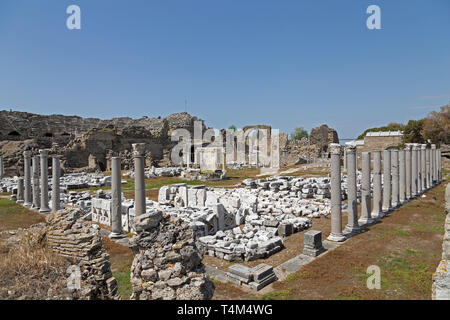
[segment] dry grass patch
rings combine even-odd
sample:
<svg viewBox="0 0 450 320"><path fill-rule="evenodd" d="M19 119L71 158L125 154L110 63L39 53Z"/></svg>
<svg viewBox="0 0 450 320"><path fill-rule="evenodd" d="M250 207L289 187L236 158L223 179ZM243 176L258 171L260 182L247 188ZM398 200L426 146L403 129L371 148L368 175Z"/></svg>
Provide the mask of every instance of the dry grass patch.
<svg viewBox="0 0 450 320"><path fill-rule="evenodd" d="M0 299L18 299L37 300L47 299L49 291L57 294L63 291L66 287L66 276L65 272L70 264L69 261L56 254L49 248L45 246L45 242L41 235L25 231L18 242L5 244L5 242L0 244Z"/></svg>

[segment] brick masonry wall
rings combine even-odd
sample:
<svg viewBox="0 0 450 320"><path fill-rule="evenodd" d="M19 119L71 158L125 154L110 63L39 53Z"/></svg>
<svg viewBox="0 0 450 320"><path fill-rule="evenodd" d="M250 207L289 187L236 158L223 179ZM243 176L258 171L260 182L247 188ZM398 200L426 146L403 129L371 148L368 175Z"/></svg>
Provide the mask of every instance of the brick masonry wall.
<svg viewBox="0 0 450 320"><path fill-rule="evenodd" d="M84 210L71 208L71 209L62 210L47 217L47 224L46 236L47 242L53 251L70 260L73 265L77 265L80 269L81 273L81 287L78 293L81 299L121 299L117 292L117 281L112 275L109 256L104 249L98 226L82 220L82 218L85 214Z"/></svg>

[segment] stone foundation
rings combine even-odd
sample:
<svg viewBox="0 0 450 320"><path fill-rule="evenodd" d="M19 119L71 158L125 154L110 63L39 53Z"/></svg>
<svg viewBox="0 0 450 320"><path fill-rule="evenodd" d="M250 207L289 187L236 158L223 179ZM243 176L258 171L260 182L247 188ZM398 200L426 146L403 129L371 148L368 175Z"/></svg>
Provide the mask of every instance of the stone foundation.
<svg viewBox="0 0 450 320"><path fill-rule="evenodd" d="M135 217L132 222L133 226L139 234L130 240L130 246L135 256L131 269L131 280L133 291L131 299L136 300L207 300L212 298L215 288L213 283L207 278L202 262L202 256L195 242L195 235L187 223L180 220L171 220L169 215L163 215L159 210Z"/></svg>

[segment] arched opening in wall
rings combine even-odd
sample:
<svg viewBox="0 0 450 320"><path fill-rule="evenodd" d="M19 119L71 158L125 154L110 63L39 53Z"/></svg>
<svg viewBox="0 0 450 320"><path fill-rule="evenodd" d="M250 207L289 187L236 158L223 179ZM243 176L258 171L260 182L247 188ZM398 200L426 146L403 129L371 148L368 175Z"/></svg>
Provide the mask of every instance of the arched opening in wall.
<svg viewBox="0 0 450 320"><path fill-rule="evenodd" d="M16 137L21 136L19 135L21 134L16 131L12 131L7 135L9 136Z"/></svg>
<svg viewBox="0 0 450 320"><path fill-rule="evenodd" d="M194 163L195 159L195 149L194 145L191 146L190 155L190 162L193 163Z"/></svg>
<svg viewBox="0 0 450 320"><path fill-rule="evenodd" d="M98 162L99 167L102 172L106 171L106 168L105 164L101 161Z"/></svg>
<svg viewBox="0 0 450 320"><path fill-rule="evenodd" d="M248 133L248 135L246 131L245 134L247 135L245 138L245 162L248 164L257 164L258 155L257 157L257 155L259 151L258 141L258 137L259 131L257 128L252 128Z"/></svg>
<svg viewBox="0 0 450 320"><path fill-rule="evenodd" d="M70 134L66 132L63 132L61 135L61 136L66 137L70 136Z"/></svg>
<svg viewBox="0 0 450 320"><path fill-rule="evenodd" d="M47 137L52 138L53 137L53 133L48 132L44 134L44 137Z"/></svg>

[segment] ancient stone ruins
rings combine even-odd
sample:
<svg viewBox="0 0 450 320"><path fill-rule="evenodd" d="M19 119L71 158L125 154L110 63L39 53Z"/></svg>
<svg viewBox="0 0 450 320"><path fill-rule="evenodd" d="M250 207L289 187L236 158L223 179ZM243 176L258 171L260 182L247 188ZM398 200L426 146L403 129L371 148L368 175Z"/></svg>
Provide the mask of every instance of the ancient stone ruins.
<svg viewBox="0 0 450 320"><path fill-rule="evenodd" d="M331 234L324 240L320 231L308 230L304 235L304 248L295 259L304 264L359 233L400 206L422 194L442 182L441 150L434 145L407 144L404 149L393 148L363 151L358 158L357 145L339 146L336 132L326 126L318 127L308 141L287 142L283 135L276 135L277 147L283 150L277 162L294 163L308 162L311 158L321 157L321 164L330 168L330 174L315 177L291 176L287 173L264 174L258 179L247 179L230 189L187 184L192 179L204 181L226 179L226 170L245 167L266 167L265 160L249 140L232 153L244 151L242 160L224 153L219 142L211 147L204 146L182 153L181 163L174 165L168 157L175 145L169 138L169 132L178 127L193 131L195 119L186 114L173 115L166 118L133 120L126 118L108 121L58 116L39 116L21 113L3 113L0 118L10 125L13 118L15 124L1 130L1 135L16 138L0 146L6 150L9 143L14 151L3 151L0 161L0 190L11 193L11 199L48 217L44 230L46 240L55 252L74 261L81 271L83 288L72 293L78 298L95 299L118 299L117 283L111 273L109 258L102 246L101 229L95 222L111 229L109 238L132 249L135 257L131 269L132 299L211 299L214 292L214 285L208 277L218 278L254 290L260 290L271 283L283 278L294 263L290 260L277 267L262 263L251 268L235 262L226 272L202 264L204 255L228 261L243 262L264 259L283 250L285 239L295 233L314 228L314 219L331 218ZM442 260L434 279L434 295L436 299L448 298L448 240L446 235ZM158 177L178 177L187 181L159 187L157 202L146 197L146 180ZM134 199L124 197L122 187L131 178L134 184ZM47 126L26 130L30 124L43 123L52 119L52 133ZM348 224L343 226L342 211L348 215ZM274 135L264 148L273 149ZM270 129L266 126L253 126L246 129ZM95 194L79 189L98 188ZM358 220L357 204L361 204L361 215ZM343 163L346 173L340 172ZM311 155L301 159L305 152ZM110 170L110 176L101 172ZM110 191L101 190L110 186Z"/></svg>

